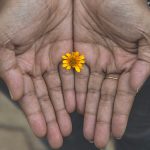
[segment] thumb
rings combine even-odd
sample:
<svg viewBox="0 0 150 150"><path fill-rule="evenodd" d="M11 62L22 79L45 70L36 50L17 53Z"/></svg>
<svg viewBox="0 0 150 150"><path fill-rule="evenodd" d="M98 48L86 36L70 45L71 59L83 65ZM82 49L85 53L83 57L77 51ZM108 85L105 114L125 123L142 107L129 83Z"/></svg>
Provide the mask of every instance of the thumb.
<svg viewBox="0 0 150 150"><path fill-rule="evenodd" d="M133 89L138 91L142 86L144 83L148 78L150 74L150 47L148 42L147 41L149 40L144 39L142 40L141 40L139 44L138 59L134 65L133 66L131 72L131 79L130 77L131 83L130 81L132 88L133 86Z"/></svg>
<svg viewBox="0 0 150 150"><path fill-rule="evenodd" d="M15 58L15 53L12 51L5 48L0 48L0 75L1 79L5 82L8 88L12 99L15 100L19 100L23 95L23 79L21 71L18 66L17 63L16 56Z"/></svg>
<svg viewBox="0 0 150 150"><path fill-rule="evenodd" d="M134 64L132 71L131 69L131 76L130 81L132 89L136 92L138 92L141 88L145 82L148 78L150 74L150 63L140 60L138 61Z"/></svg>

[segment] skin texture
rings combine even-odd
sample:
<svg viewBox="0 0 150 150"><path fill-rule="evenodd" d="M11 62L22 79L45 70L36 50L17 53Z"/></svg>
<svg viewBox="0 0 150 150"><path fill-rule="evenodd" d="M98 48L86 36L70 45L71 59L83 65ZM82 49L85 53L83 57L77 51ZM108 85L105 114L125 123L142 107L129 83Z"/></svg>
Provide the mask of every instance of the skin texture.
<svg viewBox="0 0 150 150"><path fill-rule="evenodd" d="M7 0L2 0L0 3L0 12L0 76L8 86L12 99L18 100L27 118L32 129L36 135L40 137L47 136L50 145L54 148L59 148L63 143L63 137L67 136L71 133L72 127L69 113L75 110L74 76L72 71L66 71L59 67L61 60L61 56L67 52L72 51L73 47L72 34L72 2L69 0L63 0L63 2L58 0Z"/></svg>
<svg viewBox="0 0 150 150"><path fill-rule="evenodd" d="M85 55L86 61L86 65L84 70L80 74L76 73L75 78L75 85L77 104L77 108L80 113L84 114L84 134L86 139L90 141L94 141L95 145L99 148L105 147L111 134L117 138L121 138L125 131L129 115L133 104L134 98L136 94L150 74L150 19L149 21L150 10L145 0L128 0L124 1L120 0L74 0L74 49ZM111 79L110 77L118 78L118 80Z"/></svg>

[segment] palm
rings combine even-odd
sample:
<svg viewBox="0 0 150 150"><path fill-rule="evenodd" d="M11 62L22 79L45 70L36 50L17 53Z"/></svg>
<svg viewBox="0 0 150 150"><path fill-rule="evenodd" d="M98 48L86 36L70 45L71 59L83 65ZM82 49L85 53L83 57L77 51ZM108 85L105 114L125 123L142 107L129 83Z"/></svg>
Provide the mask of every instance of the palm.
<svg viewBox="0 0 150 150"><path fill-rule="evenodd" d="M89 69L85 68L81 74L76 74L76 88L77 106L79 111L83 112L85 106L85 112L84 131L85 137L89 140L94 140L96 145L99 147L105 146L109 138L111 126L110 125L112 118L112 131L114 136L120 138L124 132L127 123L127 119L135 96L137 91L142 85L149 75L150 71L149 58L149 37L148 39L149 29L148 27L149 23L148 18L149 10L145 1L133 0L124 1L118 0L113 1L105 0L106 1L98 0L93 1L87 0L77 1L76 1L75 5L75 49L80 50L81 53L85 54L87 65ZM113 80L112 76L114 79L119 78L119 80ZM88 95L85 94L88 88ZM144 14L146 18L142 19ZM111 116L113 111L113 117Z"/></svg>
<svg viewBox="0 0 150 150"><path fill-rule="evenodd" d="M39 136L43 136L47 133L50 144L56 148L60 147L62 144L62 136L67 136L71 131L71 124L69 116L67 112L73 112L75 105L73 87L73 76L72 72L66 72L59 67L59 63L61 62L61 56L69 50L72 50L72 17L71 2L68 0L62 2L50 0L43 1L41 0L38 1L32 0L25 2L21 0L12 0L10 1L1 1L4 7L1 9L0 20L0 53L2 57L0 59L0 66L1 76L7 84L14 99L20 99L21 97L20 103L24 111L35 134ZM68 79L72 84L68 85L67 83ZM67 26L66 30L63 29Z"/></svg>

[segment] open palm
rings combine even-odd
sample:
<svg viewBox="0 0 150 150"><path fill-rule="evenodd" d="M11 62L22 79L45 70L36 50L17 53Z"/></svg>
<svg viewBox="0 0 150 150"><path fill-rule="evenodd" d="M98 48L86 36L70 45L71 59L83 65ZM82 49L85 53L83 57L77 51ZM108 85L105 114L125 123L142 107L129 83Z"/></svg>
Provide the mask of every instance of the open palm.
<svg viewBox="0 0 150 150"><path fill-rule="evenodd" d="M65 71L59 67L61 60L61 56L70 50L72 50L72 2L68 0L63 0L63 2L56 0L25 0L27 1L20 0L11 0L7 1L1 0L0 6L4 6L0 10L0 76L7 84L12 97L15 100L20 99L19 102L26 115L30 125L37 136L44 136L47 134L49 142L52 147L57 148L61 146L63 141L63 136L68 136L71 132L71 127L72 129L70 118L68 112L72 112L75 108L74 85L74 77L72 72Z"/></svg>
<svg viewBox="0 0 150 150"><path fill-rule="evenodd" d="M124 1L120 0L112 0L114 1L106 0L75 0L74 11L74 32L75 38L74 44L76 50L85 55L87 65L81 73L77 73L75 77L75 85L78 111L84 114L84 135L89 140L94 140L94 141L98 148L105 147L109 139L111 131L116 138L120 138L124 133L126 127L129 114L136 94L150 74L150 23L149 19L150 11L146 2L147 1L135 0L128 0Z"/></svg>

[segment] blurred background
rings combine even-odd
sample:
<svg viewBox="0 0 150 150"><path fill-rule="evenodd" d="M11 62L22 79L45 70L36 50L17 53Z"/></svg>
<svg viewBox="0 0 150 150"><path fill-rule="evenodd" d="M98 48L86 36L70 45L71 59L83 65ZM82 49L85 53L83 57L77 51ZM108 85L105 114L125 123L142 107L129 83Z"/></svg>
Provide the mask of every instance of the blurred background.
<svg viewBox="0 0 150 150"><path fill-rule="evenodd" d="M29 126L23 113L20 109L18 105L10 100L10 97L7 88L4 83L0 80L0 150L51 150L51 149L48 144L46 139L40 139L34 136ZM84 139L82 132L82 126L83 120L82 116L79 115L75 113L72 116L73 128L73 132L71 136L65 139L64 144L64 146L59 150L97 150L97 148L93 145L95 144L90 143ZM114 150L113 143L114 142L110 142L107 147L106 150Z"/></svg>

